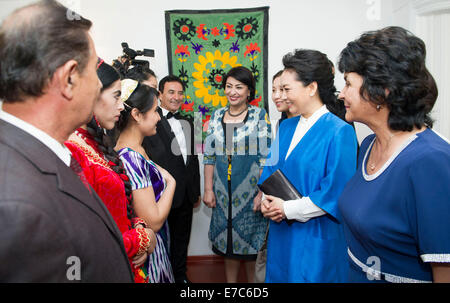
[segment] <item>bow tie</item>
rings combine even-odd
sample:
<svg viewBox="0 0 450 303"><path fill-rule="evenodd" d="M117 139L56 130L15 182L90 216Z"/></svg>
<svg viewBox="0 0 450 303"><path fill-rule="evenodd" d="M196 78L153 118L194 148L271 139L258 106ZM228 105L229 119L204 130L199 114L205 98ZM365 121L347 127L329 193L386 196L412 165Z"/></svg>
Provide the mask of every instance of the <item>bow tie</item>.
<svg viewBox="0 0 450 303"><path fill-rule="evenodd" d="M168 112L167 116L166 114L166 119L169 119L173 117L178 120L179 119L181 118L181 114L179 112L173 113L172 112Z"/></svg>

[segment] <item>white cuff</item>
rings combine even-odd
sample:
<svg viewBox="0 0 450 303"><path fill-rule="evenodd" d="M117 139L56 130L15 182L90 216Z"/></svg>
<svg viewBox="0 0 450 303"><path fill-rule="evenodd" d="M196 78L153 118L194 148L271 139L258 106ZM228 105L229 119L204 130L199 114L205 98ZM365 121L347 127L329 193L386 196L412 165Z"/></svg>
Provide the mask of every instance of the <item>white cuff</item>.
<svg viewBox="0 0 450 303"><path fill-rule="evenodd" d="M284 212L287 219L292 220L296 220L302 222L306 222L312 218L313 218L327 214L312 202L309 197L304 197L298 200L288 200L283 203Z"/></svg>
<svg viewBox="0 0 450 303"><path fill-rule="evenodd" d="M423 262L427 263L431 262L436 263L450 263L450 254L424 254L420 256Z"/></svg>

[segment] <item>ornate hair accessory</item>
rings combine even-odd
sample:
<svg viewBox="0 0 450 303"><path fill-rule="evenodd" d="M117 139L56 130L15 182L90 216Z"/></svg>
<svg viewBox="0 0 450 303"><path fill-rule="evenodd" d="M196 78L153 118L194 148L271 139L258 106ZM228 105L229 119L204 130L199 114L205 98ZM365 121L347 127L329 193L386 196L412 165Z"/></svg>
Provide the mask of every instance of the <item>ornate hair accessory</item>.
<svg viewBox="0 0 450 303"><path fill-rule="evenodd" d="M121 81L121 98L124 105L130 108L132 108L126 102L137 87L139 83L140 82L130 79L125 79Z"/></svg>
<svg viewBox="0 0 450 303"><path fill-rule="evenodd" d="M98 56L97 69L104 63L104 60L99 57Z"/></svg>

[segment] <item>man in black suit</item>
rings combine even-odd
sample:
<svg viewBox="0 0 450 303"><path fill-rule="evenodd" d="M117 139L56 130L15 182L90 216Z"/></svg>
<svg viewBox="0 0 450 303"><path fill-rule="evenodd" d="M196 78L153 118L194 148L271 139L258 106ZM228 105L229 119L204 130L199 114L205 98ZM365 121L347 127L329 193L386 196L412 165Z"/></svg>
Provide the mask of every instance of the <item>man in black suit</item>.
<svg viewBox="0 0 450 303"><path fill-rule="evenodd" d="M170 234L170 256L176 283L188 283L186 262L192 222L193 208L198 206L201 200L200 191L200 178L198 157L194 151L194 128L192 119L180 115L179 110L184 100L184 86L181 80L175 76L166 76L159 82L160 99L161 103L158 109L161 119L157 125L157 134L153 136L144 138L143 147L151 159L170 173L176 179L176 188L170 213L168 219Z"/></svg>
<svg viewBox="0 0 450 303"><path fill-rule="evenodd" d="M0 114L0 282L133 282L133 276L123 244L122 235L105 206L87 182L78 163L72 157L64 142L75 129L91 120L94 103L98 100L101 85L96 73L97 57L94 44L88 32L93 23L77 15L69 14L76 19L68 19L69 10L54 0L45 0L19 9L6 18L0 28L0 98L3 102Z"/></svg>

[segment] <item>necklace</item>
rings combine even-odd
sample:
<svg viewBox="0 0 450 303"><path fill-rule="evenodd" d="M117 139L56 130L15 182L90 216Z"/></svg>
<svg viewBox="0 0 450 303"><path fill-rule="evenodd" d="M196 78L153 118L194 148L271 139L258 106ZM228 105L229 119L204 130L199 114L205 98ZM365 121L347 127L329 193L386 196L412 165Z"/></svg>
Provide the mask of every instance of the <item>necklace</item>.
<svg viewBox="0 0 450 303"><path fill-rule="evenodd" d="M230 110L230 109L229 107L227 111L228 113L231 117L237 117L241 115L243 113L248 109L248 106L246 106L246 108L239 113L237 114L232 114Z"/></svg>
<svg viewBox="0 0 450 303"><path fill-rule="evenodd" d="M375 169L377 165L377 162L370 164L368 162L368 167L371 172L373 172ZM388 142L387 142L386 146L387 146L386 150L387 150L393 137L397 135L399 133L395 134L390 133L389 136ZM379 139L376 136L375 140Z"/></svg>

